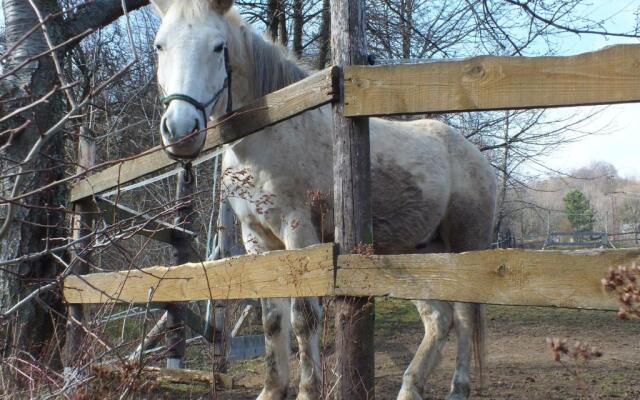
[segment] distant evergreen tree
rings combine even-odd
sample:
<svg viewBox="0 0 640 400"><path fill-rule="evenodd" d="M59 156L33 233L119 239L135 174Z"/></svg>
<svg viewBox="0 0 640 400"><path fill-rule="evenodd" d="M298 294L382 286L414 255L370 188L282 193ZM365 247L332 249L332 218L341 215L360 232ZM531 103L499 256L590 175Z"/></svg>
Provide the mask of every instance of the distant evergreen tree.
<svg viewBox="0 0 640 400"><path fill-rule="evenodd" d="M567 217L572 226L575 231L592 231L595 220L595 212L586 196L579 190L574 190L566 194L563 200Z"/></svg>

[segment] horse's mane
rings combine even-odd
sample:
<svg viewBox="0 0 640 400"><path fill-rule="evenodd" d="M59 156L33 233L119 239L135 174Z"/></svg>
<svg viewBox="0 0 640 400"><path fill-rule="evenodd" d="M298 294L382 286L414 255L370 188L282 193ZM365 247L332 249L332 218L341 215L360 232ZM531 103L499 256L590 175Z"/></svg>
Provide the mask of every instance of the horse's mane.
<svg viewBox="0 0 640 400"><path fill-rule="evenodd" d="M254 82L253 89L255 97L260 97L298 81L303 79L309 75L309 74L288 52L285 48L269 40L264 38L253 30L242 18L234 7L226 15L231 29L237 29L244 32L244 40L245 40L250 59L246 61L247 67L251 69L249 72Z"/></svg>
<svg viewBox="0 0 640 400"><path fill-rule="evenodd" d="M209 0L181 0L177 1L173 1L170 8L179 14L189 20L195 20L201 18L209 12L215 11L214 3Z"/></svg>

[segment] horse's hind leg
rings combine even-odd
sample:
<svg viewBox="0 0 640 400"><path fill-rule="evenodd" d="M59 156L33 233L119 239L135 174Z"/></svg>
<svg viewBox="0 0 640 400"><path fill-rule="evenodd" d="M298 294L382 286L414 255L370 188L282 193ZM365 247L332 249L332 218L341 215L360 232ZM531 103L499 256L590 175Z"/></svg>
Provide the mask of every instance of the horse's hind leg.
<svg viewBox="0 0 640 400"><path fill-rule="evenodd" d="M414 301L424 325L425 335L413 359L404 374L402 386L398 396L398 400L422 400L421 394L425 379L435 367L439 361L442 349L452 325L453 311L452 303L433 300L425 301Z"/></svg>
<svg viewBox="0 0 640 400"><path fill-rule="evenodd" d="M470 393L470 383L469 372L471 360L472 344L474 344L479 368L481 375L484 363L485 337L484 305L468 303L454 303L453 323L457 336L457 352L456 367L452 381L448 400L466 400ZM491 237L493 220L491 202L494 197L487 195L485 197L489 203L483 206L479 200L476 204L479 209L470 206L453 209L443 223L441 229L441 236L448 247L454 252L481 250L488 249Z"/></svg>
<svg viewBox="0 0 640 400"><path fill-rule="evenodd" d="M474 326L473 324L476 304L464 303L454 303L453 318L453 323L457 338L457 346L456 367L452 381L448 400L465 400L469 397L470 391L470 385L469 372L471 356L471 342L474 331Z"/></svg>

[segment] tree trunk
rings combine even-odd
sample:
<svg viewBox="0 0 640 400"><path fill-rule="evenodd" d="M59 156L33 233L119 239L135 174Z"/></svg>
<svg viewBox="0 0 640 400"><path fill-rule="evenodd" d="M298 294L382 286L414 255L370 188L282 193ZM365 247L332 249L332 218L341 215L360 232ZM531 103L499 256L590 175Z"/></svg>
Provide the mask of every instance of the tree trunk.
<svg viewBox="0 0 640 400"><path fill-rule="evenodd" d="M276 42L278 35L278 23L279 21L277 13L278 13L278 4L279 0L268 0L267 9L267 27L268 35L271 41Z"/></svg>
<svg viewBox="0 0 640 400"><path fill-rule="evenodd" d="M16 209L14 221L0 244L0 261L10 260L26 254L36 253L49 247L62 244L50 239L66 237L64 213L57 208L65 204L67 190L63 184L26 198ZM57 368L61 367L59 349L52 341L55 331L62 332L59 316L63 314L63 305L58 294L44 293L39 296L41 301L32 301L20 308L2 328L0 341L5 357L12 355L25 358L24 351L45 365ZM64 113L64 102L60 94L50 97L49 101L19 115L0 131L19 126L28 121L32 122L0 153L2 159L2 175L10 174L29 151L41 133L46 131ZM8 266L6 271L0 271L0 311L4 311L41 285L48 283L55 278L60 269L52 257L44 256L35 259ZM29 64L3 83L13 101L8 102L9 111L28 104L52 90L58 81L51 57L45 56ZM63 135L59 134L52 137L32 163L25 166L25 170L38 171L24 175L21 192L32 191L62 177ZM8 48L19 41L29 29L38 24L38 19L29 2L24 0L3 0ZM46 50L47 46L41 31L37 30L19 45L9 56L6 70L10 70L32 56ZM58 2L54 0L33 0L44 15L59 11ZM6 177L2 183L2 197L9 198L13 180ZM52 23L50 31L54 36L56 31ZM4 205L0 210L3 216L7 209ZM53 207L46 210L40 206Z"/></svg>
<svg viewBox="0 0 640 400"><path fill-rule="evenodd" d="M297 58L301 58L303 50L303 45L302 41L304 21L303 10L303 0L293 0L293 49L294 53Z"/></svg>
<svg viewBox="0 0 640 400"><path fill-rule="evenodd" d="M505 124L503 138L504 142L503 155L501 166L501 177L498 204L498 213L494 227L494 239L497 243L497 247L502 247L502 244L500 243L502 226L503 221L506 215L505 207L506 205L506 198L509 175L508 171L509 163L509 155L510 149L509 142L510 116L509 111L505 111Z"/></svg>
<svg viewBox="0 0 640 400"><path fill-rule="evenodd" d="M329 56L330 46L331 17L330 8L330 0L323 0L322 18L320 36L320 46L319 53L317 61L317 68L321 69L325 68Z"/></svg>
<svg viewBox="0 0 640 400"><path fill-rule="evenodd" d="M410 18L411 12L409 2L409 0L400 0L399 21L399 30L401 35L402 41L402 59L410 59L410 43L411 35L410 24L407 18Z"/></svg>
<svg viewBox="0 0 640 400"><path fill-rule="evenodd" d="M282 46L286 48L288 44L288 35L286 23L286 7L285 0L278 0L278 11L277 9L278 27L279 31L278 36L279 42Z"/></svg>

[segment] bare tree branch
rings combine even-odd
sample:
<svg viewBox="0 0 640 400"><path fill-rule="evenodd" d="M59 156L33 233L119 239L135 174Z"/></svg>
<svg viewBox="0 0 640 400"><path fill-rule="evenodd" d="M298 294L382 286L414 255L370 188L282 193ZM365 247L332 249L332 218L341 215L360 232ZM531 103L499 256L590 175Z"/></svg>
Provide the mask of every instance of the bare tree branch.
<svg viewBox="0 0 640 400"><path fill-rule="evenodd" d="M95 0L92 3L81 8L80 12L70 18L65 24L66 36L71 37L88 30L96 30L108 25L123 15L123 2L126 6L126 9L130 12L138 9L149 4L149 0L126 0L122 2L119 0Z"/></svg>

